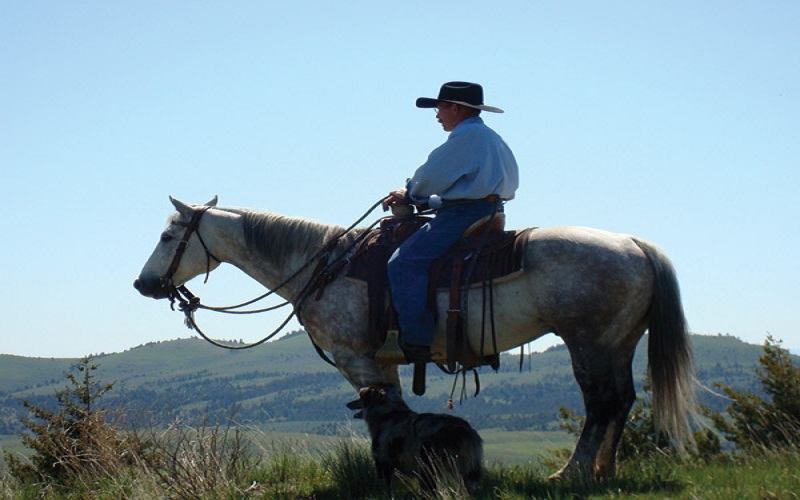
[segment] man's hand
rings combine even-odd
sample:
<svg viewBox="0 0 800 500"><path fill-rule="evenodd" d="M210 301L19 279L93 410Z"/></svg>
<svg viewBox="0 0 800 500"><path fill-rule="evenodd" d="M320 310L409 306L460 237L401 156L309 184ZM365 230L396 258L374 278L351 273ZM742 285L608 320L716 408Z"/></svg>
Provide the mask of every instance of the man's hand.
<svg viewBox="0 0 800 500"><path fill-rule="evenodd" d="M382 201L382 207L385 212L392 206L398 204L406 204L405 200L406 198L406 188L402 188L390 192L388 196Z"/></svg>

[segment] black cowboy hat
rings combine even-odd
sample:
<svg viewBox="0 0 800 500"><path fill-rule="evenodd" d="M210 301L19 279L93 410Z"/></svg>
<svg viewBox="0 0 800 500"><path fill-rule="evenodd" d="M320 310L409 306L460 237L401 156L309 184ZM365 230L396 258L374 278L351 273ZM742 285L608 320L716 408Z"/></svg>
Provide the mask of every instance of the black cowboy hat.
<svg viewBox="0 0 800 500"><path fill-rule="evenodd" d="M421 97L416 100L416 106L420 108L431 108L436 107L439 102L450 102L485 111L497 113L504 113L502 109L483 104L483 90L481 85L475 83L455 81L446 83L442 85L437 99Z"/></svg>

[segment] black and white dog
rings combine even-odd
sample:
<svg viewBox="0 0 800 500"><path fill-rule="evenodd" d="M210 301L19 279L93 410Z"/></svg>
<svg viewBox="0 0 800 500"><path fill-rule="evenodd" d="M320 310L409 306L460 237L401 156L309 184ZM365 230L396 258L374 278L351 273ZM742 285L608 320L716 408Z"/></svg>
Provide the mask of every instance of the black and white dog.
<svg viewBox="0 0 800 500"><path fill-rule="evenodd" d="M409 408L394 387L387 385L363 387L359 393L363 408L363 417L367 424L372 441L372 453L379 476L390 491L395 470L411 477L419 477L423 486L431 490L435 487L434 474L441 471L459 475L470 493L474 493L481 476L483 455L482 440L476 431L463 419L448 414L416 413Z"/></svg>

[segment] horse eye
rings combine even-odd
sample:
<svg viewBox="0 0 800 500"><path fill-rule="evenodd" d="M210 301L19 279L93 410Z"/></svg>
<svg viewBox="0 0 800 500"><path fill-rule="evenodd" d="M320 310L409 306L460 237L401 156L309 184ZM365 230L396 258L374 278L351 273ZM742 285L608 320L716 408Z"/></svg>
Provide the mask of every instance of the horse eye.
<svg viewBox="0 0 800 500"><path fill-rule="evenodd" d="M166 233L162 233L160 240L162 243L166 243L172 240L173 238L173 236L168 233L164 232Z"/></svg>

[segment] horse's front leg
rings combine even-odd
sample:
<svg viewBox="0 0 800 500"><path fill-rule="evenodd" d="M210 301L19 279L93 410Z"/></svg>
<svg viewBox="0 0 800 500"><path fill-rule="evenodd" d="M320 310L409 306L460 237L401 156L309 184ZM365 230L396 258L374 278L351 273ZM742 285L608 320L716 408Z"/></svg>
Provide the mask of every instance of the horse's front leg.
<svg viewBox="0 0 800 500"><path fill-rule="evenodd" d="M628 413L634 402L635 398L631 364L633 352L616 352L603 346L591 345L572 346L568 345L571 353L574 373L582 391L586 413L586 419L574 451L568 463L550 479L557 479L563 476L577 476L589 479L600 479L614 475L616 467L616 453Z"/></svg>
<svg viewBox="0 0 800 500"><path fill-rule="evenodd" d="M385 365L376 363L373 356L382 344L383 340L369 334L367 330L368 316L368 301L365 288L343 279L338 279L326 287L325 293L321 300L307 302L303 309L303 323L313 340L322 348L329 351L338 369L356 391L368 385L381 384L390 384L400 389L400 381L396 365Z"/></svg>
<svg viewBox="0 0 800 500"><path fill-rule="evenodd" d="M378 384L389 384L401 390L400 382L397 365L390 365L378 364L368 354L339 349L334 349L332 352L334 362L339 370L356 391L366 386Z"/></svg>

